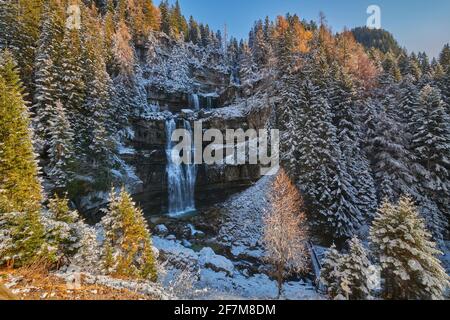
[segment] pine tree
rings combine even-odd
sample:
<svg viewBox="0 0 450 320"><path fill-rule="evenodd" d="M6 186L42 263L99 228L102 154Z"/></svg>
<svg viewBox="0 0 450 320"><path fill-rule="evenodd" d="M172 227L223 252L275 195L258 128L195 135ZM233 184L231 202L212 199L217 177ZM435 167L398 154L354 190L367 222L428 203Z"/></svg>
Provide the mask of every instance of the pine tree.
<svg viewBox="0 0 450 320"><path fill-rule="evenodd" d="M53 198L49 200L48 210L42 214L42 219L45 230L45 237L47 242L54 250L52 253L52 260L60 263L72 256L78 251L80 240L77 233L77 223L79 220L78 212L70 210L68 200L64 197L59 197L56 193Z"/></svg>
<svg viewBox="0 0 450 320"><path fill-rule="evenodd" d="M259 68L263 68L268 66L269 62L269 55L271 51L269 47L271 45L267 41L264 33L262 21L259 21L255 27L255 38L252 49L252 53L256 64Z"/></svg>
<svg viewBox="0 0 450 320"><path fill-rule="evenodd" d="M38 168L32 146L32 133L29 127L29 117L23 96L23 88L13 58L7 50L0 53L0 199L0 234L7 239L2 245L0 252L1 262L7 261L11 266L28 264L42 257L45 251L44 232L39 215L42 197L40 181L38 177Z"/></svg>
<svg viewBox="0 0 450 320"><path fill-rule="evenodd" d="M104 246L105 252L105 265L109 267L108 272L116 276L121 276L156 281L157 277L156 265L149 231L144 218L143 213L140 209L136 208L129 194L123 188L118 195L113 191L111 193L111 200L106 215L101 222L105 229L106 237Z"/></svg>
<svg viewBox="0 0 450 320"><path fill-rule="evenodd" d="M444 109L444 105L439 90L426 85L420 93L420 105L413 116L411 125L414 129L412 140L412 150L416 163L415 167L418 175L419 182L422 188L423 195L436 202L440 212L435 212L430 216L426 217L428 224L431 228L434 234L440 237L444 234L448 223L444 213L448 216L450 211L450 202L441 194L447 194L450 190L450 120Z"/></svg>
<svg viewBox="0 0 450 320"><path fill-rule="evenodd" d="M49 149L49 155L50 159L48 175L57 189L65 189L70 181L71 177L71 167L73 163L74 151L74 134L64 108L61 102L57 101L54 108L54 114L48 123L49 127L48 129L50 134Z"/></svg>
<svg viewBox="0 0 450 320"><path fill-rule="evenodd" d="M319 87L312 83L313 73L305 72L301 77L303 81L301 93L298 97L299 105L298 111L299 115L297 119L300 131L296 134L299 138L297 156L298 183L304 194L310 211L310 221L317 227L327 234L340 238L344 238L353 234L361 225L363 218L356 205L356 191L352 185L350 176L344 162L342 162L342 153L338 145L336 129L332 122L332 113L329 105Z"/></svg>
<svg viewBox="0 0 450 320"><path fill-rule="evenodd" d="M446 105L446 111L449 116L450 116L450 68L447 68L447 70L442 76L438 84L442 94L442 97Z"/></svg>
<svg viewBox="0 0 450 320"><path fill-rule="evenodd" d="M441 299L449 283L449 278L442 266L437 256L441 254L431 240L431 236L427 230L411 198L402 197L397 206L385 201L371 227L370 236L373 252L378 259L382 269L382 276L385 280L384 295L385 299Z"/></svg>
<svg viewBox="0 0 450 320"><path fill-rule="evenodd" d="M50 136L48 125L49 120L55 116L54 108L59 93L58 89L59 81L59 70L57 65L59 57L59 52L58 48L62 35L62 27L59 23L57 13L50 11L53 9L49 6L45 8L44 15L42 19L42 29L37 48L36 59L34 66L34 94L33 98L34 126L37 140L36 145L40 154L45 154Z"/></svg>
<svg viewBox="0 0 450 320"><path fill-rule="evenodd" d="M368 287L369 281L369 269L371 265L370 261L369 261L367 252L361 242L357 237L353 237L349 243L349 252L344 256L341 268L347 275L347 277L351 293L349 297L352 300L365 300L369 299L371 295L370 288Z"/></svg>
<svg viewBox="0 0 450 320"><path fill-rule="evenodd" d="M392 97L388 97L384 102L382 106L378 106L377 114L374 115L374 131L367 137L368 143L367 152L370 156L375 179L378 191L378 197L382 198L386 197L393 201L398 199L403 194L408 194L412 196L417 196L416 183L415 177L411 169L412 156L408 148L403 125L388 115L388 110L394 108L395 102Z"/></svg>
<svg viewBox="0 0 450 320"><path fill-rule="evenodd" d="M354 193L353 197L354 205L360 211L358 215L367 218L375 214L377 207L377 203L375 185L371 172L368 160L362 148L361 129L358 119L357 108L358 98L351 77L337 65L334 63L334 80L331 85L330 100L332 105L334 118L333 121L337 129L337 138L342 157L341 163L346 167L350 180L349 184L353 187Z"/></svg>
<svg viewBox="0 0 450 320"><path fill-rule="evenodd" d="M409 126L408 125L411 120L413 116L417 111L419 103L419 90L415 84L415 80L413 76L409 74L406 74L399 88L401 97L399 103L399 118L401 119L402 123L407 125L406 130L408 135L407 139L411 139L410 135L414 129Z"/></svg>
<svg viewBox="0 0 450 320"><path fill-rule="evenodd" d="M171 34L170 13L170 7L168 1L169 0L164 0L160 2L159 8L161 15L161 31L169 35Z"/></svg>
<svg viewBox="0 0 450 320"><path fill-rule="evenodd" d="M69 118L74 129L77 133L78 128L77 125L78 123L77 118L81 116L82 112L82 108L85 101L85 95L86 85L84 79L82 56L82 48L81 44L80 33L78 29L67 29L66 27L61 46L61 53L60 64L58 65L59 79L59 96L65 108L68 112Z"/></svg>
<svg viewBox="0 0 450 320"><path fill-rule="evenodd" d="M208 25L200 24L200 30L202 43L201 43L203 47L208 47L208 46L211 42L211 34L210 29Z"/></svg>
<svg viewBox="0 0 450 320"><path fill-rule="evenodd" d="M36 44L39 37L41 18L44 7L44 0L18 0L14 1L2 2L0 9L0 30L2 30L0 37L0 48L8 48L13 54L16 60L21 67L19 72L22 80L26 88L31 91L32 87L33 64L35 60L36 50Z"/></svg>
<svg viewBox="0 0 450 320"><path fill-rule="evenodd" d="M322 262L322 267L320 279L321 283L326 287L327 293L332 299L334 299L341 295L344 296L348 295L351 292L344 292L341 286L343 278L342 268L344 256L340 254L337 250L335 244L327 251L325 256Z"/></svg>
<svg viewBox="0 0 450 320"><path fill-rule="evenodd" d="M201 43L201 35L199 26L192 16L190 16L189 21L189 36L188 38L192 43L197 45L197 44Z"/></svg>
<svg viewBox="0 0 450 320"><path fill-rule="evenodd" d="M442 50L439 57L439 62L446 72L449 69L450 65L450 44L447 43Z"/></svg>
<svg viewBox="0 0 450 320"><path fill-rule="evenodd" d="M175 5L170 11L170 21L171 31L176 37L184 40L188 35L188 25L184 16L183 16L181 12L181 8L178 0L176 0Z"/></svg>
<svg viewBox="0 0 450 320"><path fill-rule="evenodd" d="M239 73L241 85L248 87L251 87L253 84L255 73L256 66L254 62L253 57L251 50L249 46L246 42L241 42L240 46L239 65Z"/></svg>

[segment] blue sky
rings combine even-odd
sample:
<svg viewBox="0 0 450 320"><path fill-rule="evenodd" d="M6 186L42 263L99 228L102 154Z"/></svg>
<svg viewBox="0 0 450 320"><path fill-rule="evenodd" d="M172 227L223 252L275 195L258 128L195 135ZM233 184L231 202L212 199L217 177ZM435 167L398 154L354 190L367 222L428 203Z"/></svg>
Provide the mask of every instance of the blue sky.
<svg viewBox="0 0 450 320"><path fill-rule="evenodd" d="M289 12L298 14L301 18L317 20L319 12L323 11L334 31L341 31L345 26L349 28L365 25L368 16L365 11L370 4L377 4L381 9L382 27L393 33L398 42L410 51L425 51L432 56L437 56L445 43L450 42L450 0L444 0L179 0L184 14L188 18L191 14L200 22L208 23L214 29L223 29L224 24L227 24L229 34L239 38L246 37L254 21L267 15L272 18ZM160 0L155 0L156 4L160 4ZM173 3L176 0L169 0Z"/></svg>

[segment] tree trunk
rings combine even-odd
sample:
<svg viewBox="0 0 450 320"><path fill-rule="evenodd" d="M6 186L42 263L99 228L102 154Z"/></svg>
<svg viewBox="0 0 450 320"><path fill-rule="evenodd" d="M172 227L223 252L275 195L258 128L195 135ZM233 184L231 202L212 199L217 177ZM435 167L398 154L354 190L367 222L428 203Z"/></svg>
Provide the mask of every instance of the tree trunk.
<svg viewBox="0 0 450 320"><path fill-rule="evenodd" d="M277 273L278 291L278 299L282 298L281 297L282 291L283 280L283 276L284 266L280 264L277 267Z"/></svg>

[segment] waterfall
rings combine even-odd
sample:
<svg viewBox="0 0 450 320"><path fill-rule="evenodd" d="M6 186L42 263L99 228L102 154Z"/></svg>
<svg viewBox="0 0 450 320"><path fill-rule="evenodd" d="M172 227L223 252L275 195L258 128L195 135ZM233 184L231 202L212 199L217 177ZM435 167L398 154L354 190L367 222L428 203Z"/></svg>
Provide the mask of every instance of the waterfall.
<svg viewBox="0 0 450 320"><path fill-rule="evenodd" d="M168 201L169 215L173 216L177 216L197 210L195 209L195 189L197 173L197 169L195 164L186 165L184 164L178 165L173 160L173 149L176 143L172 142L171 139L173 132L177 129L175 120L171 119L171 120L166 121L166 129L167 139L166 150L167 160L168 194ZM184 119L184 129L185 129L192 134L192 129L190 123ZM194 151L195 153L194 147L191 148L191 159L193 159Z"/></svg>
<svg viewBox="0 0 450 320"><path fill-rule="evenodd" d="M200 103L198 94L191 94L190 99L190 106L192 107L196 110L200 110Z"/></svg>

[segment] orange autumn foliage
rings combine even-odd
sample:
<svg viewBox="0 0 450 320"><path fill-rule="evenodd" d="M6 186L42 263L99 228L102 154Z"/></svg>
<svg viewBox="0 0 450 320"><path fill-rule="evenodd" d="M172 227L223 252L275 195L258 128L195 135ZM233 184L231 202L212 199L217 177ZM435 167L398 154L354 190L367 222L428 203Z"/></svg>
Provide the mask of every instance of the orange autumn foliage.
<svg viewBox="0 0 450 320"><path fill-rule="evenodd" d="M310 51L309 43L313 37L313 33L305 28L297 17L290 22L286 18L282 16L278 16L276 20L276 24L275 31L274 35L278 42L283 42L287 46L290 53L306 53Z"/></svg>
<svg viewBox="0 0 450 320"><path fill-rule="evenodd" d="M374 85L379 72L374 63L369 58L362 45L357 42L351 32L345 29L342 33L336 36L335 57L339 63L347 73L351 74L363 87L368 88Z"/></svg>

